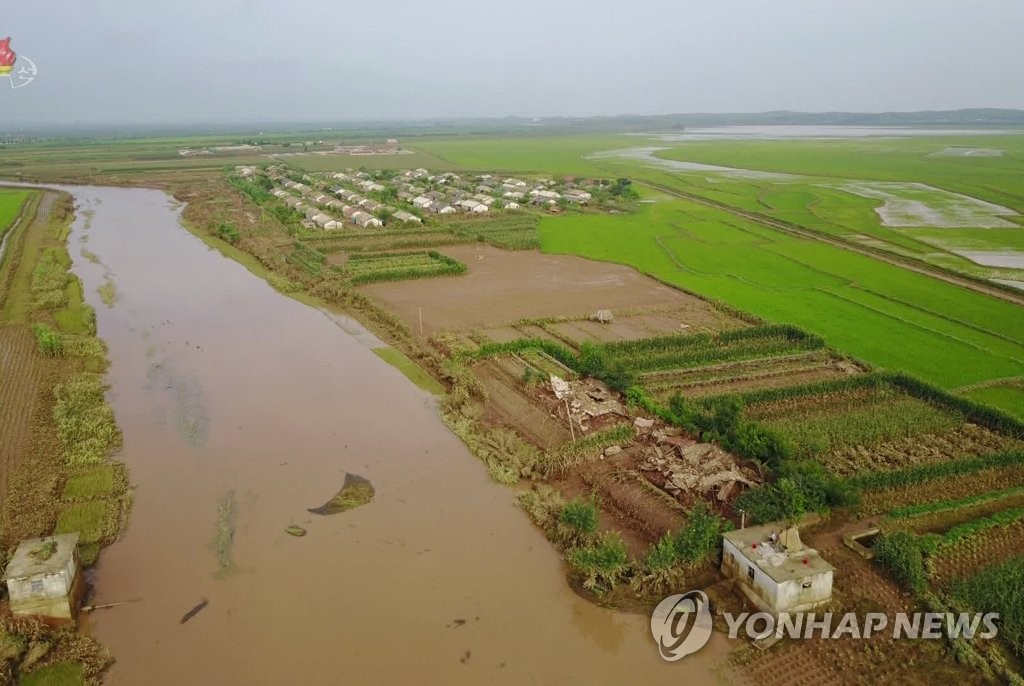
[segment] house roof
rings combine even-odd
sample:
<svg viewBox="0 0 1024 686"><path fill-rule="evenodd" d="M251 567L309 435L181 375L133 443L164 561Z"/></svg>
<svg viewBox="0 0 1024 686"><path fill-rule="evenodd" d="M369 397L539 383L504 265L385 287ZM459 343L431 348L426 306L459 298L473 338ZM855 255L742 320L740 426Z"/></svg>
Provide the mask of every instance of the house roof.
<svg viewBox="0 0 1024 686"><path fill-rule="evenodd" d="M79 539L79 533L70 533L38 538L28 539L21 542L6 569L3 579L5 581L24 579L47 574L58 572L66 568L68 563L73 555ZM51 541L56 543L56 549L50 556L44 560L38 555L31 554L40 549Z"/></svg>
<svg viewBox="0 0 1024 686"><path fill-rule="evenodd" d="M800 541L795 528L788 531L784 524L776 523L759 526L749 527L724 533L723 538L728 541L751 562L755 564L773 580L778 583L801 579L805 577L833 571L836 569L821 557L817 550L805 547ZM770 542L770 537L774 533L780 538L774 543ZM782 544L785 539L789 539L789 549Z"/></svg>

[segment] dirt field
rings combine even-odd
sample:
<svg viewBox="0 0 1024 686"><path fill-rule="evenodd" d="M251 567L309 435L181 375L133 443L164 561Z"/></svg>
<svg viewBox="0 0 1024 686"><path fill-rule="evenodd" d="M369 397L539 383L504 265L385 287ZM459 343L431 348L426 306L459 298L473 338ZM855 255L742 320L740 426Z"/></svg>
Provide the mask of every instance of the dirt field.
<svg viewBox="0 0 1024 686"><path fill-rule="evenodd" d="M732 320L700 299L663 285L628 267L596 262L569 256L544 255L534 251L510 252L487 246L465 245L445 248L441 251L467 264L469 272L457 277L372 284L361 289L406 322L413 331L419 331L418 308L422 307L424 335L440 332L493 327L527 318L536 319L589 314L599 309L618 311L662 307L680 309L680 321L696 329L708 327L720 328Z"/></svg>
<svg viewBox="0 0 1024 686"><path fill-rule="evenodd" d="M41 370L36 362L35 342L30 332L21 327L2 327L0 331L0 494L5 492L8 475L12 472L23 447L23 443L28 433L31 417L36 405Z"/></svg>

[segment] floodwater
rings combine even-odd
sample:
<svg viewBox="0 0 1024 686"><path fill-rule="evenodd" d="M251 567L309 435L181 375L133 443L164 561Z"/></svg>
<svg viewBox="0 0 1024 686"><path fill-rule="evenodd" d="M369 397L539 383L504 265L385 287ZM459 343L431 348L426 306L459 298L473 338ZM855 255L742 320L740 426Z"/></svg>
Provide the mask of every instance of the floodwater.
<svg viewBox="0 0 1024 686"><path fill-rule="evenodd" d="M67 186L80 211L68 243L111 356L110 397L125 438L120 458L128 464L135 491L130 525L119 541L104 551L94 577L96 603L133 602L89 615L90 628L118 660L107 677L110 684L555 684L710 683L728 642L717 633L703 651L670 665L659 658L646 615L615 613L576 596L565 580L561 558L514 503L512 490L490 482L482 465L440 422L433 400L372 353L365 338L348 333L353 326L278 294L239 265L214 252L179 226L179 207L162 191ZM350 471L371 480L377 491L372 504L325 518L306 512L330 499ZM230 492L236 503L231 573L220 575L213 547L218 505ZM101 303L95 289L108 278L115 282L119 299L110 309ZM308 536L296 539L283 531L292 523L307 528ZM208 604L184 625L179 620L204 598ZM81 258L81 246L99 255L100 265ZM82 210L95 211L87 228Z"/></svg>
<svg viewBox="0 0 1024 686"><path fill-rule="evenodd" d="M792 139L815 140L826 140L856 138L895 137L997 135L1015 133L1009 130L983 127L973 128L907 127L825 125L735 125L737 126L694 127L678 133L633 134L665 141L750 140L785 140Z"/></svg>
<svg viewBox="0 0 1024 686"><path fill-rule="evenodd" d="M651 166L673 171L690 172L690 171L719 173L740 178L753 178L779 180L793 180L801 178L791 174L754 170L661 158L656 156L657 152L672 149L667 147L642 146L598 152L589 155L585 158L597 160L603 159L616 158L643 162Z"/></svg>

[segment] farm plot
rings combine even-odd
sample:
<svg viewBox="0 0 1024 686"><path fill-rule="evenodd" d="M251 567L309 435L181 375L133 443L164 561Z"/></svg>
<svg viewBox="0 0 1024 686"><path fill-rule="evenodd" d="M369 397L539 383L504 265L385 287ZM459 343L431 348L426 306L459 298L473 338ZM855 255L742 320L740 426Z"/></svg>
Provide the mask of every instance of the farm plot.
<svg viewBox="0 0 1024 686"><path fill-rule="evenodd" d="M418 313L422 307L424 330L429 334L446 331L486 330L525 320L586 317L600 309L608 309L616 313L633 311L672 310L671 328L678 331L683 323L695 329L737 326L742 322L705 300L662 284L628 267L599 263L574 257L543 255L530 251L509 251L476 243L443 248L442 252L467 264L467 273L461 279L437 279L420 283L380 283L364 286L363 291L398 316L412 328L418 328Z"/></svg>
<svg viewBox="0 0 1024 686"><path fill-rule="evenodd" d="M653 372L642 375L641 382L652 398L664 403L677 394L687 398L695 398L744 392L752 390L811 383L858 373L862 371L856 364L843 360L828 350L818 350L791 355L762 358L715 364L687 369Z"/></svg>
<svg viewBox="0 0 1024 686"><path fill-rule="evenodd" d="M718 310L713 307L675 307L671 306L614 311L612 321L600 322L594 320L593 316L585 316L522 320L504 326L481 329L477 333L484 338L498 342L506 342L522 338L538 337L557 340L574 349L585 343L601 343L636 340L673 334L691 335L697 333L709 333L746 327L747 324L723 310Z"/></svg>
<svg viewBox="0 0 1024 686"><path fill-rule="evenodd" d="M471 238L457 236L448 231L433 226L420 229L386 229L374 231L347 231L326 233L322 232L303 234L302 240L324 253L344 252L348 253L393 251L397 250L422 249L472 242Z"/></svg>
<svg viewBox="0 0 1024 686"><path fill-rule="evenodd" d="M697 334L686 336L668 336L610 343L600 346L600 352L611 365L618 364L633 371L646 372L703 367L710 364L788 355L824 348L824 341L793 327L769 325L726 331L714 334Z"/></svg>
<svg viewBox="0 0 1024 686"><path fill-rule="evenodd" d="M27 191L8 189L0 189L0 237L3 237L7 230L12 224L17 217L25 201L29 196L31 192Z"/></svg>
<svg viewBox="0 0 1024 686"><path fill-rule="evenodd" d="M1020 438L985 424L985 420L973 416L973 410L959 408L949 402L928 397L928 393L910 383L905 384L874 374L790 389L773 389L743 395L745 419L761 424L790 445L794 459L812 458L822 463L834 474L848 476L869 472L893 470L1020 449L1024 444Z"/></svg>
<svg viewBox="0 0 1024 686"><path fill-rule="evenodd" d="M465 273L466 265L453 258L431 250L423 252L379 253L358 253L351 255L345 264L333 268L345 276L355 285L386 281L392 281L454 275Z"/></svg>
<svg viewBox="0 0 1024 686"><path fill-rule="evenodd" d="M973 537L942 549L930 558L930 580L937 588L946 588L957 581L969 578L975 573L991 565L997 565L1003 561L1021 556L1020 542L1024 534L1024 521L1018 520L1004 527L993 527Z"/></svg>
<svg viewBox="0 0 1024 686"><path fill-rule="evenodd" d="M950 499L967 498L1004 489L1024 486L1024 456L1020 454L1015 463L997 462L990 457L972 458L944 463L934 463L904 471L887 472L870 480L855 479L854 483L862 487L860 512L866 516L940 502ZM970 467L972 463L980 468L972 471L954 469L959 465ZM922 477L928 477L931 471L933 478L914 478L915 472ZM1014 453L995 455L1013 458Z"/></svg>
<svg viewBox="0 0 1024 686"><path fill-rule="evenodd" d="M28 434L32 416L37 404L38 388L42 371L36 359L36 342L28 331L19 327L0 327L0 494L4 493L7 479L22 452L23 443Z"/></svg>
<svg viewBox="0 0 1024 686"><path fill-rule="evenodd" d="M466 239L472 239L508 250L523 250L540 249L540 243L537 230L539 220L536 214L515 213L497 218L490 218L478 220L467 219L448 222L444 226L457 236Z"/></svg>

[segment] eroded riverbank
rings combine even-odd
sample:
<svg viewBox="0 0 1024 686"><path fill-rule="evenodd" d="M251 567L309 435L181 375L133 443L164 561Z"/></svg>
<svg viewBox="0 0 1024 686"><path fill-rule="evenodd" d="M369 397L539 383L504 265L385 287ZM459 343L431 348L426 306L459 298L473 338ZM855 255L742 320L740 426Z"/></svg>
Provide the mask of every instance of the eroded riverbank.
<svg viewBox="0 0 1024 686"><path fill-rule="evenodd" d="M515 506L512 492L490 481L481 463L440 423L433 400L322 313L281 295L240 266L210 250L179 226L179 208L159 190L71 187L80 211L70 241L88 298L97 308L100 334L110 347L111 400L124 435L123 458L136 486L132 520L124 537L104 553L95 577L97 603L141 599L92 617L92 629L118 659L107 680L116 684L193 683L603 683L707 681L713 678L712 662L724 652L724 638L679 665L660 661L644 617L606 611L576 596L566 584L558 554ZM372 480L378 494L371 505L325 518L306 512L334 494L350 471ZM231 574L221 577L212 544L219 503L229 492L236 498ZM109 279L116 284L118 299L111 308L101 304L97 289ZM80 258L74 247L84 239L99 263ZM185 625L182 615L204 598L210 603ZM283 531L291 523L309 529L305 538L293 538Z"/></svg>

